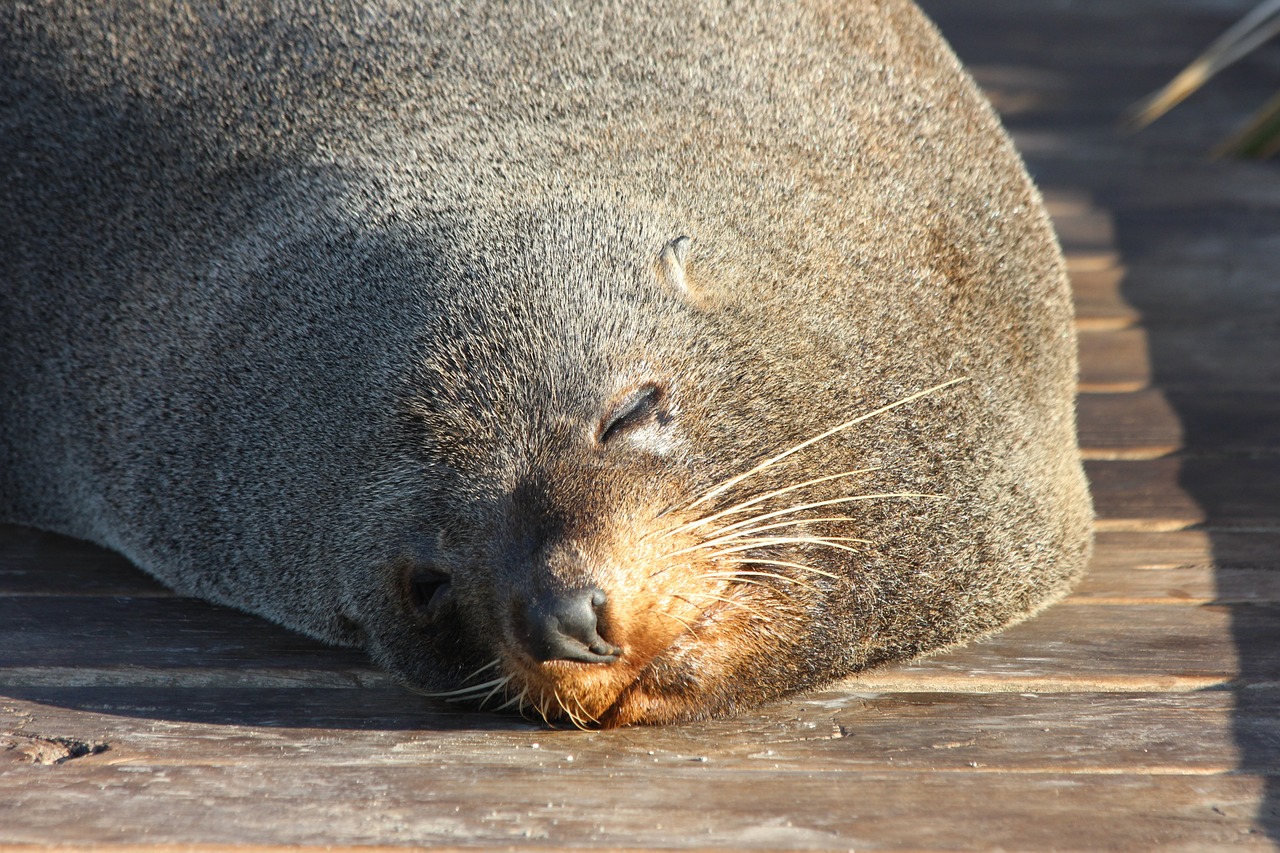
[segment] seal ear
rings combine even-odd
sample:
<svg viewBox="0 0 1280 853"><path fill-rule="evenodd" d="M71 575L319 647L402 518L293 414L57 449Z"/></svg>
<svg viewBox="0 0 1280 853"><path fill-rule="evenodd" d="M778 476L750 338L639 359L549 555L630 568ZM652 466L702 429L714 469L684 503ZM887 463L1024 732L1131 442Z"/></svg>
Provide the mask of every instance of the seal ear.
<svg viewBox="0 0 1280 853"><path fill-rule="evenodd" d="M685 273L685 263L691 244L690 238L686 236L679 236L665 246L659 256L659 276L669 287L686 296L692 296Z"/></svg>

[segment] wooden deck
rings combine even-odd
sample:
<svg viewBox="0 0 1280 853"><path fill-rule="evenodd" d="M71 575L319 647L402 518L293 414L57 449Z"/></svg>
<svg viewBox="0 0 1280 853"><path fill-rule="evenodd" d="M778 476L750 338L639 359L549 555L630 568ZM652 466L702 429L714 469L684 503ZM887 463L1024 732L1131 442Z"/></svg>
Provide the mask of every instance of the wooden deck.
<svg viewBox="0 0 1280 853"><path fill-rule="evenodd" d="M1158 84L1252 3L1248 0L1030 2L1022 0L925 3L1000 108L1045 191L1067 250L1078 298L1082 354L1081 438L1100 513L1094 570L1068 601L992 640L912 665L884 670L735 720L667 728L584 733L423 704L352 653L330 650L248 616L174 596L114 556L90 546L18 528L0 528L0 845L139 845L150 849L256 845L789 849L1085 849L1274 847L1280 835L1280 288L1280 166L1206 162L1202 153L1280 83L1280 48L1243 64L1141 137L1122 139L1112 129L1121 108Z"/></svg>

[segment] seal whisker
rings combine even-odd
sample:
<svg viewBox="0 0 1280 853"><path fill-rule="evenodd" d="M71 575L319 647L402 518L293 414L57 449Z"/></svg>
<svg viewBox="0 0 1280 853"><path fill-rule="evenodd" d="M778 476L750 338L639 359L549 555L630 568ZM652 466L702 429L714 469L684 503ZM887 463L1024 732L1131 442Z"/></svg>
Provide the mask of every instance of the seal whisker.
<svg viewBox="0 0 1280 853"><path fill-rule="evenodd" d="M518 711L522 713L524 708L524 703L527 696L527 688L523 688L519 693L509 699L501 705L497 706L496 711L503 711L515 705L520 705Z"/></svg>
<svg viewBox="0 0 1280 853"><path fill-rule="evenodd" d="M478 707L481 708L500 691L504 690L512 679L512 675L508 675L496 686L480 700Z"/></svg>
<svg viewBox="0 0 1280 853"><path fill-rule="evenodd" d="M695 593L700 597L709 599L736 606L750 613L757 618L763 620L767 621L767 618L760 612L740 601L731 597L721 596L710 593Z"/></svg>
<svg viewBox="0 0 1280 853"><path fill-rule="evenodd" d="M847 551L853 553L859 553L858 549L840 543L849 542L870 544L868 540L845 537L832 538L812 537L757 537L745 540L741 543L712 552L709 556L714 557L771 545L786 544L815 544Z"/></svg>
<svg viewBox="0 0 1280 853"><path fill-rule="evenodd" d="M536 699L532 694L528 695L529 704L542 720L545 725L549 726L553 725L548 715L547 706L548 703L545 690L539 689Z"/></svg>
<svg viewBox="0 0 1280 853"><path fill-rule="evenodd" d="M582 717L599 727L600 722L599 718L586 710L581 701L580 698L575 695L573 698ZM585 726L580 726L583 730L587 730Z"/></svg>
<svg viewBox="0 0 1280 853"><path fill-rule="evenodd" d="M837 522L857 523L858 519L845 516L831 516L833 517L803 518L786 520L744 530L737 530L724 536L719 536L712 540L708 540L703 544L709 544L719 541L728 541L768 530L803 524L811 524Z"/></svg>
<svg viewBox="0 0 1280 853"><path fill-rule="evenodd" d="M587 731L587 726L568 706L560 695L558 690L553 689L552 694L558 709L570 722L576 729Z"/></svg>
<svg viewBox="0 0 1280 853"><path fill-rule="evenodd" d="M728 534L710 539L700 543L663 556L668 557L712 547L716 545L741 539L756 533L779 528L809 523L834 522L853 522L857 520L850 517L827 517L823 518L804 518L787 520L744 530L736 530ZM839 537L823 537L845 541L851 541L869 544L868 540Z"/></svg>
<svg viewBox="0 0 1280 853"><path fill-rule="evenodd" d="M944 499L946 495L922 493L902 493L885 493L849 496L797 505L779 510L763 513L718 529L712 532L712 536L719 536L728 531L735 530L764 520L820 507L878 499L901 498L927 498ZM803 521L808 519L799 519Z"/></svg>
<svg viewBox="0 0 1280 853"><path fill-rule="evenodd" d="M874 417L960 382L966 381L966 377L958 377L907 396L873 411L852 419L804 441L762 462L745 472L730 478L689 504L687 508L691 508L712 499L737 484L775 464L785 458L816 443Z"/></svg>
<svg viewBox="0 0 1280 853"><path fill-rule="evenodd" d="M747 565L758 564L772 565L782 567L793 568L837 580L840 576L807 565L784 561L762 558L752 558L748 559L733 559L721 560L726 563Z"/></svg>
<svg viewBox="0 0 1280 853"><path fill-rule="evenodd" d="M755 577L773 578L791 584L802 586L814 591L818 591L818 587L805 581L778 573L757 571L740 571L738 572L709 572L702 576L708 578L722 578L745 584L752 585L768 589L777 590L773 586L751 578Z"/></svg>
<svg viewBox="0 0 1280 853"><path fill-rule="evenodd" d="M489 662L465 677L458 683L465 684L482 673L496 666L500 665L502 659L496 658Z"/></svg>
<svg viewBox="0 0 1280 853"><path fill-rule="evenodd" d="M423 692L423 695L435 698L464 697L470 694L477 695L494 686L504 684L509 680L510 676L505 676L500 678L494 679L483 683L449 691L437 692Z"/></svg>
<svg viewBox="0 0 1280 853"><path fill-rule="evenodd" d="M707 516L664 531L664 535L671 535L695 528L725 516L737 513L746 508L778 496L820 483L854 475L881 470L879 466L869 468L855 469L812 479L784 487L756 496Z"/></svg>
<svg viewBox="0 0 1280 853"><path fill-rule="evenodd" d="M655 608L650 608L650 611L667 617L679 623L696 638L697 634L696 630L691 623L669 612ZM692 605L693 603L688 598L674 593L672 597L681 599Z"/></svg>

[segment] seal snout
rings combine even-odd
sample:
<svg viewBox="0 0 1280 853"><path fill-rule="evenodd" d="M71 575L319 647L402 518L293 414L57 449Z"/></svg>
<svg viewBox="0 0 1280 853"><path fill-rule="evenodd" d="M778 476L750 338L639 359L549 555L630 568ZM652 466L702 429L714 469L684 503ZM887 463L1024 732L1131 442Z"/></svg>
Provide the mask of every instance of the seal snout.
<svg viewBox="0 0 1280 853"><path fill-rule="evenodd" d="M606 593L597 587L587 587L543 595L534 601L525 614L524 641L530 654L539 662L562 660L590 663L612 663L621 656L622 650L601 637L601 616L608 601Z"/></svg>

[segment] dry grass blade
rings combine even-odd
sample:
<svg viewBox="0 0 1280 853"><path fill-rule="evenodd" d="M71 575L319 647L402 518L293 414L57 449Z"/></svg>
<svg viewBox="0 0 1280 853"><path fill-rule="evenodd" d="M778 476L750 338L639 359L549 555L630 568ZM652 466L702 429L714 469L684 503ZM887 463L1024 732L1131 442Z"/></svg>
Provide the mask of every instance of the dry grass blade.
<svg viewBox="0 0 1280 853"><path fill-rule="evenodd" d="M1153 122L1189 96L1215 75L1266 42L1280 32L1280 0L1265 0L1217 39L1198 57L1162 88L1136 104L1127 111L1121 123L1128 129L1137 131Z"/></svg>
<svg viewBox="0 0 1280 853"><path fill-rule="evenodd" d="M1270 158L1280 152L1280 94L1277 94L1252 116L1247 126L1214 149L1213 157L1233 156L1260 159Z"/></svg>

